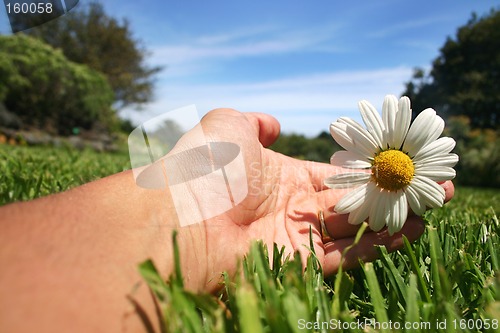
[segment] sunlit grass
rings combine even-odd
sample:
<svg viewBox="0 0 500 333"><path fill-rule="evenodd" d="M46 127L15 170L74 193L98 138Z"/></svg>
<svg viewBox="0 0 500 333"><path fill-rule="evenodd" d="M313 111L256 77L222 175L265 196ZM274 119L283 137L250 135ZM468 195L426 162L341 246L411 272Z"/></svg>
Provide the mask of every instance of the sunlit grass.
<svg viewBox="0 0 500 333"><path fill-rule="evenodd" d="M93 180L131 168L127 153L98 153L88 149L83 151L67 148L13 146L0 144L0 205L15 201L27 200L66 190Z"/></svg>

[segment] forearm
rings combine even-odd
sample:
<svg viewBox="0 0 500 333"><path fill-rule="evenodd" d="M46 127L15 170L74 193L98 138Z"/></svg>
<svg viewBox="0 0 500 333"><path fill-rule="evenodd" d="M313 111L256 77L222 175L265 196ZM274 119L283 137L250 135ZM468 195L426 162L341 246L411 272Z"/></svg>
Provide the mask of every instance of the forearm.
<svg viewBox="0 0 500 333"><path fill-rule="evenodd" d="M172 270L172 257L171 234L176 225L168 190L146 190L136 186L131 172L124 172L77 188L64 193L25 203L18 203L0 208L0 262L2 269L0 276L0 325L8 325L0 331L87 331L137 331L144 327L133 304L141 306L156 327L155 313L153 300L145 284L141 282L137 267L139 263L148 258L153 259L166 278ZM191 235L183 235L184 239Z"/></svg>

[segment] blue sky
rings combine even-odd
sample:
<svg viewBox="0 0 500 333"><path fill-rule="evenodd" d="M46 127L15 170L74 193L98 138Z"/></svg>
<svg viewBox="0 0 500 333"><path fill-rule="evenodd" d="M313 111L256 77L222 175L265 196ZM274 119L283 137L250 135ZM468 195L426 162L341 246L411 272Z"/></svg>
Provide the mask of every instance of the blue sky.
<svg viewBox="0 0 500 333"><path fill-rule="evenodd" d="M140 39L151 53L147 63L166 67L157 77L155 101L145 106L142 112L126 110L121 113L137 122L145 121L159 114L194 103L201 115L216 107L230 107L243 111L257 111L272 114L281 122L283 132L294 132L312 136L328 129L329 123L341 116L350 116L358 119L357 102L362 99L370 100L379 110L385 94L400 95L415 66L428 68L448 36L453 36L459 26L465 24L473 11L481 15L500 3L499 1L472 0L405 1L387 0L374 1L280 0L239 0L183 1L159 0L142 1L122 0L102 0L108 14L120 18L127 18L136 38ZM5 12L0 11L1 31L5 33Z"/></svg>

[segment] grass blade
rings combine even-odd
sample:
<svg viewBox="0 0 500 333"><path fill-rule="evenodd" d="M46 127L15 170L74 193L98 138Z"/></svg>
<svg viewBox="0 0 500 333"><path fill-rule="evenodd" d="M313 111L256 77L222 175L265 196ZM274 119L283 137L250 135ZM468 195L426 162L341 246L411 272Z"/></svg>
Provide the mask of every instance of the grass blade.
<svg viewBox="0 0 500 333"><path fill-rule="evenodd" d="M413 273L416 275L418 288L422 297L424 302L430 303L432 300L429 291L428 291L426 282L425 282L417 260L414 252L410 243L407 238L403 235L404 248L409 258L409 263Z"/></svg>
<svg viewBox="0 0 500 333"><path fill-rule="evenodd" d="M405 319L405 323L420 323L420 313L418 304L419 298L418 288L417 283L417 278L415 274L411 273L409 280L409 285L407 289L407 303ZM421 331L418 326L404 330L407 332L417 333Z"/></svg>
<svg viewBox="0 0 500 333"><path fill-rule="evenodd" d="M399 299L401 302L403 307L406 307L407 303L407 287L405 283L403 278L400 273L397 269L389 255L385 247L378 247L380 254L380 258L385 267L388 269L387 274L389 281L393 288L397 292Z"/></svg>
<svg viewBox="0 0 500 333"><path fill-rule="evenodd" d="M370 298L372 303L376 318L377 322L382 324L382 325L380 332L390 332L383 324L387 324L389 322L387 313L384 301L377 278L374 268L372 263L368 263L364 265L364 270L366 278L370 293Z"/></svg>
<svg viewBox="0 0 500 333"><path fill-rule="evenodd" d="M147 260L140 264L138 268L140 274L146 282L149 287L160 301L164 301L165 300L167 285L163 279L160 275L154 264L151 260Z"/></svg>
<svg viewBox="0 0 500 333"><path fill-rule="evenodd" d="M240 329L242 333L265 333L261 322L259 307L258 302L259 304L258 298L253 289L247 284L242 284L236 291L236 301L238 308L239 318L238 318Z"/></svg>

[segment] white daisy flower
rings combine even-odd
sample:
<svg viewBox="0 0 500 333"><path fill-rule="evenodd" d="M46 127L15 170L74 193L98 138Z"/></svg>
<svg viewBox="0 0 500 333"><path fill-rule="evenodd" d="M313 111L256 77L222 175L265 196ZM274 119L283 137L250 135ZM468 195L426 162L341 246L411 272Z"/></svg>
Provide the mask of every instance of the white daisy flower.
<svg viewBox="0 0 500 333"><path fill-rule="evenodd" d="M430 108L421 112L410 126L411 116L410 101L408 97L403 97L398 101L395 96L390 95L385 97L382 109L382 118L371 104L366 101L359 102L359 107L366 129L351 118L342 117L330 125L331 136L347 151L336 152L331 159L331 164L354 170L348 173L337 174L326 179L324 184L331 188L355 188L344 196L335 206L335 211L341 214L350 213L348 220L350 224L360 224L368 218L370 228L375 231L380 231L386 224L391 235L401 229L408 216L408 205L416 215L422 215L428 207L434 208L443 206L445 195L444 189L435 182L454 179L456 173L452 167L458 162L458 155L450 153L456 142L450 137L439 137L444 129L444 121Z"/></svg>

